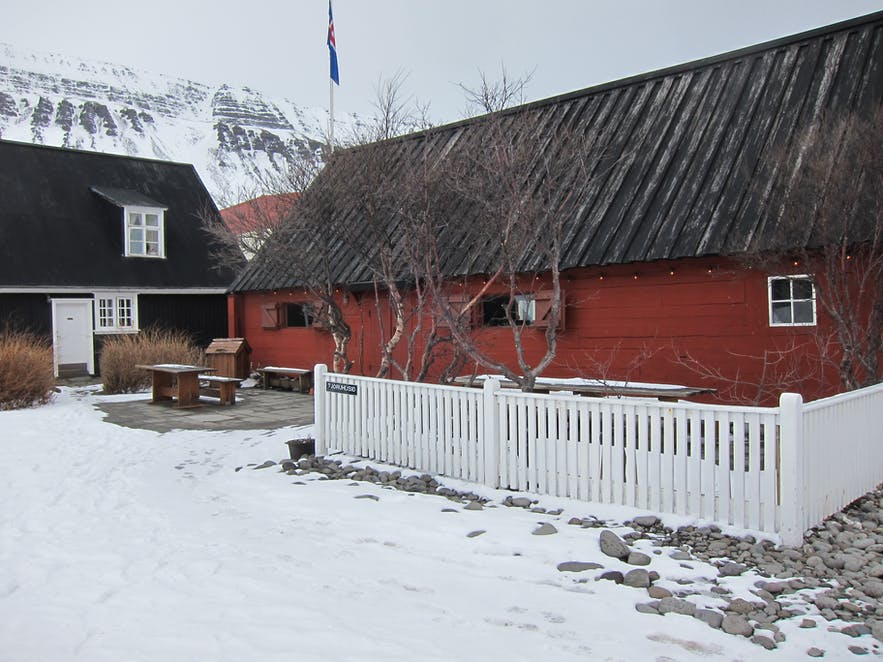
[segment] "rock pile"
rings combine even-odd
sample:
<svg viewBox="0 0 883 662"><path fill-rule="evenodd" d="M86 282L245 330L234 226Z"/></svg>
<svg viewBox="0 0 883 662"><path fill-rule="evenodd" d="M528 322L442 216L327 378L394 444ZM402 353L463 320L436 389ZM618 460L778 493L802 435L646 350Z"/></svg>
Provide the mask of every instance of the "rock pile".
<svg viewBox="0 0 883 662"><path fill-rule="evenodd" d="M839 619L850 624L838 631L854 639L869 634L877 641L869 645L848 647L856 655L879 652L883 631L883 488L863 497L809 532L800 548L776 547L771 541L726 535L717 526L666 528L654 514L624 522L634 530L620 537L607 528L619 524L592 517L570 518L569 525L602 530L598 541L603 554L636 567L626 573L611 569L596 577L646 591L651 600L635 604L639 612L658 615L677 614L692 617L729 634L746 637L770 650L785 639L776 622L801 616L801 628L819 627L815 618L806 617L811 602L827 622ZM369 466L362 468L324 457L307 456L279 463L280 469L291 475L318 473L330 480L364 481L407 492L440 495L474 510L483 508L488 500L473 493L460 491L443 486L431 474L403 475L401 471L378 470ZM653 557L630 548L630 544L642 539L650 540L654 546L667 549L669 557L689 567L691 561L709 562L717 568L717 576L699 585L681 579L681 588L673 592L655 584L661 576L649 567ZM718 580L741 575L750 571L762 577L753 584L756 601L735 597ZM550 515L560 515L562 510L547 510L526 496L507 496L501 504ZM597 563L566 561L557 566L562 573L604 569ZM700 607L688 597L706 594L723 607ZM532 532L536 535L549 535L558 532L552 524L543 524ZM809 657L823 657L824 651L813 648L806 651ZM254 469L277 466L270 460Z"/></svg>

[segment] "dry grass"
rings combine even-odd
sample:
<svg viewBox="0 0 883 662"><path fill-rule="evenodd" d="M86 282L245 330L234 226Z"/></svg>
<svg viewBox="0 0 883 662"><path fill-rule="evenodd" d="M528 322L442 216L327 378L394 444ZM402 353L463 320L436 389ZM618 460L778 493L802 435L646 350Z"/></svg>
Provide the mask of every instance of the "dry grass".
<svg viewBox="0 0 883 662"><path fill-rule="evenodd" d="M180 364L203 365L204 357L203 350L195 346L189 336L183 332L161 329L148 329L134 335L125 335L109 338L104 342L100 358L100 372L102 377L104 392L109 393L126 393L140 391L150 386L151 378L149 371L134 367L139 364L173 363Z"/></svg>
<svg viewBox="0 0 883 662"><path fill-rule="evenodd" d="M46 403L52 395L55 385L52 347L48 340L28 332L5 330L0 333L0 410L18 409Z"/></svg>

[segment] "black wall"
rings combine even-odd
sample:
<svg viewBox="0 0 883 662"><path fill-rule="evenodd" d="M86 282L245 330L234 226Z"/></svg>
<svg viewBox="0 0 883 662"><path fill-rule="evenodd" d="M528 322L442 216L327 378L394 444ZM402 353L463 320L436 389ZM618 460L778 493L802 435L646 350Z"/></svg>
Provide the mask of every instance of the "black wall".
<svg viewBox="0 0 883 662"><path fill-rule="evenodd" d="M213 338L227 337L227 301L225 295L150 295L142 294L138 296L139 306L139 328L155 327L173 329L188 332L199 346L206 348Z"/></svg>
<svg viewBox="0 0 883 662"><path fill-rule="evenodd" d="M51 323L51 305L46 294L0 294L0 330L25 331L33 332L38 335L50 337L52 332Z"/></svg>

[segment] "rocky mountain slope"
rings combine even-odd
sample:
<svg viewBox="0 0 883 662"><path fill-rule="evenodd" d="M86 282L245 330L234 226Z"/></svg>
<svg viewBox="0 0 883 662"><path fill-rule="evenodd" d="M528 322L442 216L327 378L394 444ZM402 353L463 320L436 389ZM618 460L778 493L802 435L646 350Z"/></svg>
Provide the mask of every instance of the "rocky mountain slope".
<svg viewBox="0 0 883 662"><path fill-rule="evenodd" d="M193 163L220 207L259 194L259 183L266 173L283 169L305 150L316 150L328 117L325 109L302 108L287 99L273 99L255 90L224 85L212 85L134 70L124 66L28 51L0 43L0 138L11 140Z"/></svg>

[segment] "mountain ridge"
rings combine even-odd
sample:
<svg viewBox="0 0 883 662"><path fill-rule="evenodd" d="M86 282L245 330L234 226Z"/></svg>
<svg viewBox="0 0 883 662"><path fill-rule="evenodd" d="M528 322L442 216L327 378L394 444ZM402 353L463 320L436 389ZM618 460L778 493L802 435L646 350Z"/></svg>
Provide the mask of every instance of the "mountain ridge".
<svg viewBox="0 0 883 662"><path fill-rule="evenodd" d="M277 98L248 87L239 87L223 83L211 84L138 70L123 65L22 49L0 43L0 138L32 143L192 163L219 206L226 206L261 193L258 184L297 162L304 153L315 152L324 140L325 109L302 107L286 98ZM352 117L335 119L344 124L358 121Z"/></svg>

